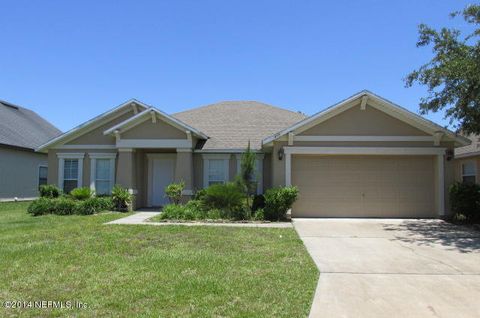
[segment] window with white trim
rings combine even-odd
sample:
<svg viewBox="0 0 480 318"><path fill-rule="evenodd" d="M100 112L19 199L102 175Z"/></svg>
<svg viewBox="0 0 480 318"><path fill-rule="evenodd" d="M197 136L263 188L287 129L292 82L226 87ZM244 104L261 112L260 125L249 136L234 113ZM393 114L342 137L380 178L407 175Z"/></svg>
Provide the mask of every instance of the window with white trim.
<svg viewBox="0 0 480 318"><path fill-rule="evenodd" d="M58 186L65 192L63 193L68 193L75 188L82 186L83 170L83 163L84 153L58 153L57 155L59 159L58 172Z"/></svg>
<svg viewBox="0 0 480 318"><path fill-rule="evenodd" d="M46 185L47 183L48 171L48 167L46 166L39 166L38 175L38 186Z"/></svg>
<svg viewBox="0 0 480 318"><path fill-rule="evenodd" d="M229 169L230 155L218 154L203 154L204 170L204 187L207 187L213 184L225 183L229 181Z"/></svg>
<svg viewBox="0 0 480 318"><path fill-rule="evenodd" d="M79 161L78 159L64 159L63 176L63 189L64 193L68 193L75 188L79 187L79 171L78 167Z"/></svg>
<svg viewBox="0 0 480 318"><path fill-rule="evenodd" d="M109 194L113 185L111 185L110 166L110 159L97 159L96 162L96 168L95 166L96 171L95 188L97 194Z"/></svg>
<svg viewBox="0 0 480 318"><path fill-rule="evenodd" d="M112 189L114 185L115 163L116 153L90 153L89 156L91 160L90 163L91 167L90 180L90 188L98 195L106 195L110 194Z"/></svg>
<svg viewBox="0 0 480 318"><path fill-rule="evenodd" d="M475 162L472 161L468 162L462 163L462 182L467 183L475 183L476 181L476 167Z"/></svg>

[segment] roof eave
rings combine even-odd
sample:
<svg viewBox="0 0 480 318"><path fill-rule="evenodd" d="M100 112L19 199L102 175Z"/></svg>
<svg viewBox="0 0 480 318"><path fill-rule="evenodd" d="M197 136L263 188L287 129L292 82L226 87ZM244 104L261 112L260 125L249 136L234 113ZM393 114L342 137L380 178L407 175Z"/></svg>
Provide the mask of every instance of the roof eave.
<svg viewBox="0 0 480 318"><path fill-rule="evenodd" d="M117 111L134 103L139 105L145 108L149 108L150 106L144 103L132 98L125 102L97 116L83 123L60 135L52 139L41 145L34 150L37 152L47 152L50 147L59 143L64 139L77 133L93 124L98 121Z"/></svg>

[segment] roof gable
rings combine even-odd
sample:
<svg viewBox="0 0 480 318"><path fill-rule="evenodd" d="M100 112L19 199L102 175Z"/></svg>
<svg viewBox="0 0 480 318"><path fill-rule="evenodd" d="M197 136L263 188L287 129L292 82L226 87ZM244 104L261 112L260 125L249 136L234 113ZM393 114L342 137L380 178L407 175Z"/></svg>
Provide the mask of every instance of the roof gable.
<svg viewBox="0 0 480 318"><path fill-rule="evenodd" d="M121 133L129 130L146 121L150 119L154 120L159 119L176 128L187 133L191 133L203 139L208 139L208 136L198 130L163 112L153 107L150 107L132 117L104 131L105 135L115 134L117 131Z"/></svg>
<svg viewBox="0 0 480 318"><path fill-rule="evenodd" d="M445 128L438 125L433 122L426 119L369 91L364 90L340 102L289 127L263 140L263 145L267 145L280 138L290 133L300 134L309 129L345 112L353 107L360 105L360 107L372 107L376 110L380 111L428 135L433 135L438 132L442 132L446 139L454 141L456 145L464 145L470 142L463 137L459 136ZM373 122L370 124L374 125L377 124Z"/></svg>
<svg viewBox="0 0 480 318"><path fill-rule="evenodd" d="M415 127L384 112L379 110L367 103L364 109L360 108L361 102L359 101L352 107L316 125L309 128L304 126L301 131L297 131L296 135L315 136L429 136L428 133Z"/></svg>
<svg viewBox="0 0 480 318"><path fill-rule="evenodd" d="M49 148L57 146L62 145L79 137L103 125L108 122L133 110L133 113L137 113L151 106L149 106L135 99L132 99L128 101L123 103L118 106L107 111L95 117L88 121L83 123L76 127L57 137L52 139L45 143L39 146L36 151L42 152L46 152Z"/></svg>

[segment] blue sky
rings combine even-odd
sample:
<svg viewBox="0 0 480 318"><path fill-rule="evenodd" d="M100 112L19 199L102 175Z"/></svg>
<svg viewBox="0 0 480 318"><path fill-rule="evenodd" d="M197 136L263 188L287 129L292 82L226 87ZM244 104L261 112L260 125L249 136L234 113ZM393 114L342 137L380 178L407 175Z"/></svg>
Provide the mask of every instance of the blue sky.
<svg viewBox="0 0 480 318"><path fill-rule="evenodd" d="M368 89L417 113L418 103L426 91L423 87L404 88L403 78L412 70L430 59L431 50L416 48L417 26L423 22L435 27L446 26L464 27L461 19L450 20L447 13L461 9L470 2L457 0L353 1L163 1L0 1L0 37L2 45L0 52L0 98L32 109L65 131L131 98L136 98L170 113L224 100L256 100L308 114L313 114L363 89ZM441 114L429 114L428 118L446 126Z"/></svg>

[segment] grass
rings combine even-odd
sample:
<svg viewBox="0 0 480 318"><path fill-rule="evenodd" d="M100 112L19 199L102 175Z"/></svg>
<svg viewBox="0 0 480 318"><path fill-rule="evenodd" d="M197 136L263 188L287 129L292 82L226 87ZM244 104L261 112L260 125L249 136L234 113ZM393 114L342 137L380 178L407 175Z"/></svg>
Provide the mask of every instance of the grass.
<svg viewBox="0 0 480 318"><path fill-rule="evenodd" d="M0 308L0 317L42 317L71 316L80 317L103 316L186 317L304 317L308 315L319 272L293 229L275 229L206 227L119 225L102 225L125 214L112 213L87 216L49 216L33 217L26 213L27 203L2 203L0 209L0 302L15 300L26 301L50 300L55 301L79 301L87 304L87 309L10 309Z"/></svg>

